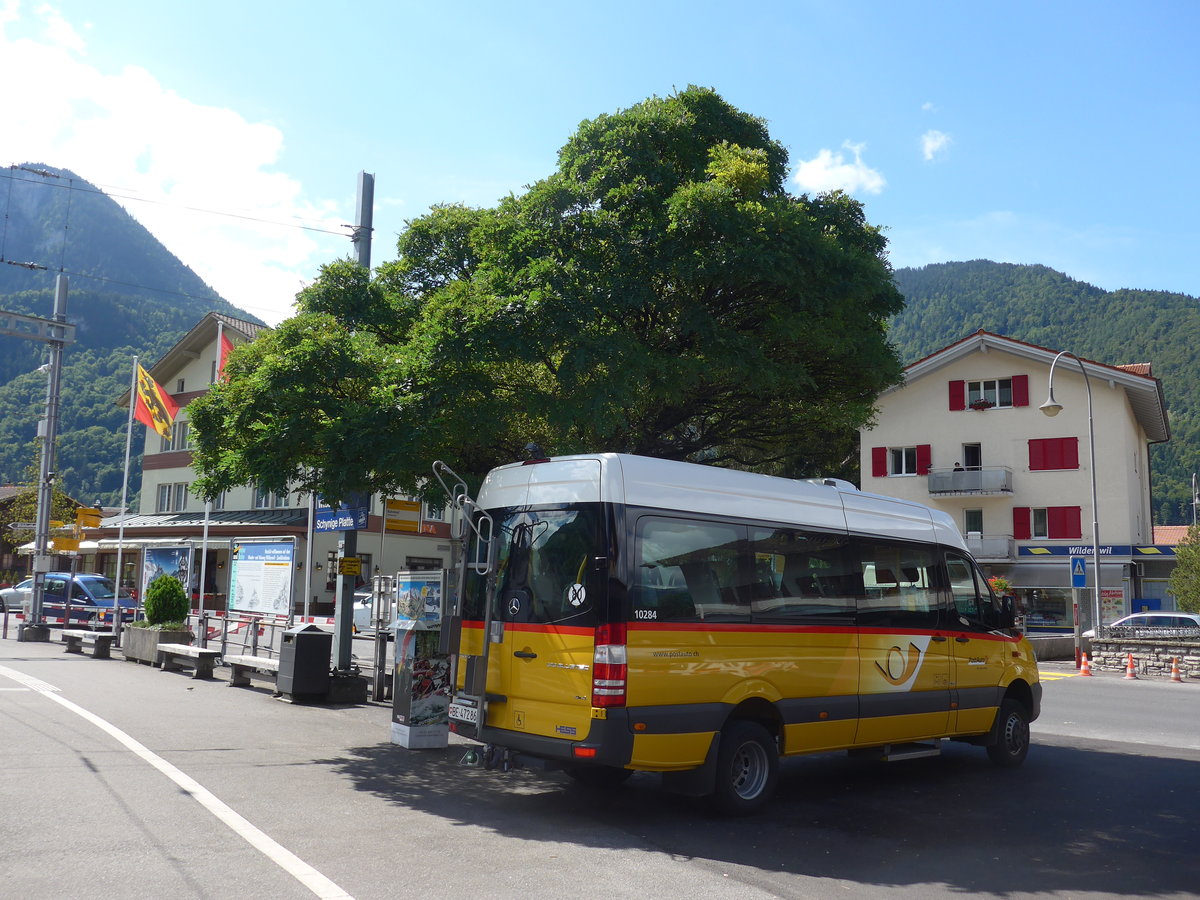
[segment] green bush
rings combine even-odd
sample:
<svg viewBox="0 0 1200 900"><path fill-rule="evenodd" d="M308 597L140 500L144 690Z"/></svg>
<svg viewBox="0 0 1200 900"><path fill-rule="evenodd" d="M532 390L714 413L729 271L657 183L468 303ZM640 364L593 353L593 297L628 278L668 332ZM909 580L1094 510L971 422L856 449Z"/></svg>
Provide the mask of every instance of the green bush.
<svg viewBox="0 0 1200 900"><path fill-rule="evenodd" d="M172 575L161 575L152 580L145 595L144 605L147 624L152 626L161 624L186 621L189 610L189 602L185 591L180 581Z"/></svg>

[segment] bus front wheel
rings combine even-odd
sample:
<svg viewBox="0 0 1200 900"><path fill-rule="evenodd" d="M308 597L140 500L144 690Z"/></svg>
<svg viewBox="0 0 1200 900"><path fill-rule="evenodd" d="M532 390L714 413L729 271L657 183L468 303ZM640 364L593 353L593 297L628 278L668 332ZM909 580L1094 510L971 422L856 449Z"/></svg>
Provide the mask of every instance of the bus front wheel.
<svg viewBox="0 0 1200 900"><path fill-rule="evenodd" d="M989 757L994 764L1006 768L1015 768L1022 764L1029 750L1030 734L1028 714L1023 704L1011 699L1005 699L998 710L993 742L988 745L987 750Z"/></svg>
<svg viewBox="0 0 1200 900"><path fill-rule="evenodd" d="M753 721L733 721L722 732L718 749L715 787L710 799L716 810L728 815L746 815L758 811L768 802L774 791L778 777L778 751L774 740L765 727Z"/></svg>

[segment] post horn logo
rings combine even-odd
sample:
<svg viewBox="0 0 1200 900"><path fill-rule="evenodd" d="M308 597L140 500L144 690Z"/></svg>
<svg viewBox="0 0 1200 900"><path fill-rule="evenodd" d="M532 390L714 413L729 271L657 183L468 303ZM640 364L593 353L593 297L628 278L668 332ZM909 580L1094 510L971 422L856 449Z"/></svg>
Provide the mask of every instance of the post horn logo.
<svg viewBox="0 0 1200 900"><path fill-rule="evenodd" d="M886 667L877 660L875 664L883 676L891 685L900 686L912 678L920 664L922 654L920 648L910 642L906 653L900 646L894 646L888 650L885 661Z"/></svg>

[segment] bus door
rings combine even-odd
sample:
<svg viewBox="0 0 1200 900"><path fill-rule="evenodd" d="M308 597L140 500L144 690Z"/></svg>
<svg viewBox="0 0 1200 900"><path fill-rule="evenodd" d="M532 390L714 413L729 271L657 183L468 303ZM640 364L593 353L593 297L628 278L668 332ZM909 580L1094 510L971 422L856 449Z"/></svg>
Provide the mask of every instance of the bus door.
<svg viewBox="0 0 1200 900"><path fill-rule="evenodd" d="M951 642L947 635L945 593L938 582L939 554L934 547L866 541L858 545L863 582L858 614L860 649L860 718L854 743L862 745L881 745L946 735L950 720Z"/></svg>
<svg viewBox="0 0 1200 900"><path fill-rule="evenodd" d="M979 733L990 728L1001 696L1005 671L1015 644L1000 627L1000 609L990 589L974 564L967 558L955 553L946 553L952 605L950 631L953 637L953 675L957 715L955 731L961 733Z"/></svg>
<svg viewBox="0 0 1200 900"><path fill-rule="evenodd" d="M507 566L497 590L493 618L503 624L500 645L492 644L489 690L505 699L491 704L487 725L541 736L583 740L590 727L595 630L604 604L606 573L595 561L606 556L600 504L578 504L554 509L526 510L512 514L501 528L512 536Z"/></svg>

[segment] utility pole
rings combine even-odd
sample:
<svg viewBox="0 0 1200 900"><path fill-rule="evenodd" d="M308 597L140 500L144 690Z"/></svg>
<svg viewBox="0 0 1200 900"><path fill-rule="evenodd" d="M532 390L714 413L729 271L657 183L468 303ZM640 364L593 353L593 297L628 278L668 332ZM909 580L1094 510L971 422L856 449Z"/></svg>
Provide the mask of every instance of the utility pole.
<svg viewBox="0 0 1200 900"><path fill-rule="evenodd" d="M334 647L334 674L350 673L352 654L353 628L353 611L356 575L338 574L335 610ZM358 264L369 271L371 266L371 244L372 232L374 176L365 172L359 172L356 218L351 238L356 247ZM357 558L357 529L350 529L344 533L343 558Z"/></svg>
<svg viewBox="0 0 1200 900"><path fill-rule="evenodd" d="M43 610L46 574L50 571L49 534L55 474L55 449L65 328L55 328L49 341L49 362L45 418L39 424L39 436L41 440L41 458L39 474L33 567L34 579L30 620L18 629L18 641L49 641L49 627L44 623ZM59 273L56 277L53 316L54 325L65 325L66 319L68 278ZM69 603L64 603L64 627L68 627Z"/></svg>

